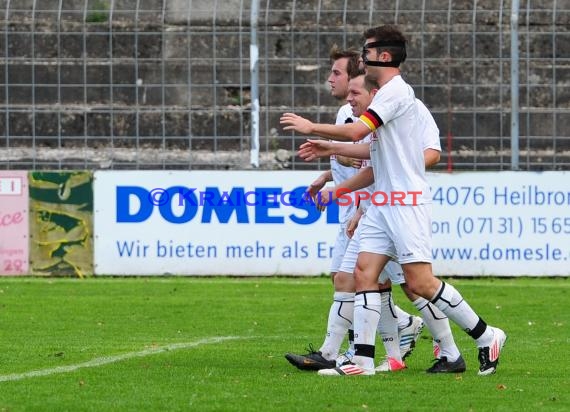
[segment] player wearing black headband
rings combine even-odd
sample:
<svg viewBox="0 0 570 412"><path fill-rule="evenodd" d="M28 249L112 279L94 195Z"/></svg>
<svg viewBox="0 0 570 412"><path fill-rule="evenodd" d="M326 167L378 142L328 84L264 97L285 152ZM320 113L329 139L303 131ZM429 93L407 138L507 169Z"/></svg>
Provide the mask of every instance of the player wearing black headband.
<svg viewBox="0 0 570 412"><path fill-rule="evenodd" d="M280 120L285 129L341 141L358 141L373 132L369 153L374 174L375 192L417 194L413 197L403 196L391 205L370 207L360 225L360 245L355 272L356 291L354 309L355 355L350 363L339 367L318 371L322 375L374 375L375 327L380 317L381 301L377 285L377 275L390 260L398 260L402 266L406 283L412 292L430 301L474 339L479 350L479 375L489 375L496 371L500 354L508 336L501 329L488 325L470 306L453 286L434 277L431 264L431 192L426 178L422 144L422 124L413 88L402 79L399 66L406 56L405 49L406 39L395 26L380 26L366 31L362 58L367 74L375 77L379 88L370 106L357 122L344 125L317 124L291 113L285 113ZM299 155L306 160L337 154L358 158L367 155L362 149L365 145L348 145L316 140L310 140L301 146Z"/></svg>

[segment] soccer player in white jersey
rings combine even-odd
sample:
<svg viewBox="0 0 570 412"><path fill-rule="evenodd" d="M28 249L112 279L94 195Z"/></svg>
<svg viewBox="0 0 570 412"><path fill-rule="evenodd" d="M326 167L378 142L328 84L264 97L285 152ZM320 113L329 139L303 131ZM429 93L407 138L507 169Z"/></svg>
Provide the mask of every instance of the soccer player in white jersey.
<svg viewBox="0 0 570 412"><path fill-rule="evenodd" d="M417 105L413 89L402 79L399 66L406 58L406 39L396 27L387 25L369 29L364 34L365 41L362 58L368 73L376 77L380 88L367 112L355 123L344 125L317 124L291 113L285 113L280 120L285 129L336 140L359 141L371 132L375 134L370 145L370 156L374 174L375 192L389 196L387 205L370 207L360 225L360 247L355 272L356 293L354 307L355 355L352 363L336 368L326 370L328 375L374 375L375 331L381 308L381 303L377 285L377 275L391 259L399 261L402 266L407 285L412 292L429 300L475 340L479 351L479 375L489 375L496 371L500 354L507 337L503 330L489 325L476 313L453 286L438 279L433 275L431 265L431 192L426 178L421 139L417 138L421 131ZM311 140L301 146L300 156L308 160L324 155L339 154L354 157L360 145L349 145ZM409 228L402 232L401 227Z"/></svg>
<svg viewBox="0 0 570 412"><path fill-rule="evenodd" d="M464 372L466 368L465 363L454 341L448 319L441 311L427 300L413 293L407 288L401 267L391 260L385 267L379 279L379 289L381 300L381 309L378 330L384 344L387 354L383 362L376 367L376 371L383 372L394 371L404 369L405 365L395 344L398 340L395 334L396 324L401 318L398 313L399 309L393 302L391 292L391 283L402 286L405 293L420 312L423 320L433 337L437 350L436 361L426 372L431 373L459 373ZM359 209L346 229L353 234L342 262L339 274L345 272L352 273L355 268L359 245L359 234L355 229L361 217L372 204L371 199L374 193L373 173L368 160L363 160L363 164L359 174L339 184L332 189L324 189L319 195L323 202L328 203L337 199L337 194L343 196L345 192L359 190L360 196ZM420 117L425 124L422 129L424 155L426 167L434 166L439 160L441 149L439 138L439 130L429 111L421 101L417 100ZM375 80L366 75L365 85L369 89L376 86ZM369 135L361 141L369 143ZM363 114L370 102L361 110ZM349 355L342 360L351 360ZM350 86L355 81L351 79Z"/></svg>
<svg viewBox="0 0 570 412"><path fill-rule="evenodd" d="M356 208L355 202L352 198L346 205L339 207L339 219L340 223L333 249L333 255L330 272L334 287L333 301L330 308L327 324L327 332L323 343L318 350L314 350L310 344L308 353L304 354L287 353L285 356L288 361L299 369L308 370L317 370L334 367L343 341L348 331L350 345L353 346L353 336L352 323L354 303L354 282L351 275L337 273L348 244L349 238L346 233L346 225L355 212ZM359 67L360 54L355 50L342 50L335 46L331 49L330 56L332 66L328 80L333 96L344 101L348 94L348 82L350 78L364 73ZM338 157L333 155L330 159L331 169L320 175L308 188L309 195L314 196L329 180L337 184L351 177L359 171L354 166L360 167L361 161L354 165L351 158ZM405 318L406 323L401 329L401 334L405 339L401 349L404 356L411 350L421 331L415 318L401 310L401 316ZM353 117L352 106L346 102L338 111L335 124L342 125L356 121L358 117Z"/></svg>
<svg viewBox="0 0 570 412"><path fill-rule="evenodd" d="M402 338L398 339L396 322L408 322L404 326L417 320L417 316L408 320L409 314L400 315L401 309L393 304L391 292L391 283L401 285L405 293L422 314L422 318L433 336L436 347L441 353L436 356L436 363L426 371L430 373L459 373L465 371L465 363L454 341L447 317L427 300L412 293L406 286L401 267L394 262L389 262L380 276L379 285L382 307L378 329L387 353L386 359L375 369L382 372L399 370L406 367L401 358L403 354L398 351L398 340L402 346ZM373 177L368 160L363 160L362 167L357 176L348 180L361 182L360 186L344 181L332 189L323 189L318 197L326 204L337 199L337 194L363 189L367 196L361 191L359 209L346 227L351 238L362 215L371 204L370 198L373 194ZM439 130L429 111L421 101L417 100L420 117L424 123L423 145L426 168L434 165L439 161L441 149L439 138ZM359 116L367 109L377 89L375 78L359 76L349 81L349 95L346 100L352 105L353 115ZM355 267L359 244L358 236L354 236L348 246L338 275L342 276L345 272L351 274ZM339 361L350 360L352 354L348 354ZM360 142L369 143L370 134Z"/></svg>
<svg viewBox="0 0 570 412"><path fill-rule="evenodd" d="M323 343L319 349L315 351L310 344L308 353L301 355L287 353L285 356L288 361L299 369L312 370L334 367L339 353L340 347L348 330L350 342L352 338L352 316L354 300L354 291L346 287L346 281L340 276L336 276L349 240L346 234L346 224L356 210L355 202L351 201L345 206L339 208L339 226L333 249L333 253L330 270L331 279L335 288L327 322L327 332ZM330 52L331 68L330 74L327 80L329 84L332 96L346 104L342 105L337 113L335 124L340 125L353 122L358 119L352 117L352 111L350 105L345 102L348 92L348 80L362 72L359 68L359 53L355 50L342 50L334 45ZM332 181L336 184L349 178L355 174L360 164L351 165L352 159L339 156L331 155L330 159L331 169L323 173L313 182L308 186L308 193L312 198L328 182Z"/></svg>

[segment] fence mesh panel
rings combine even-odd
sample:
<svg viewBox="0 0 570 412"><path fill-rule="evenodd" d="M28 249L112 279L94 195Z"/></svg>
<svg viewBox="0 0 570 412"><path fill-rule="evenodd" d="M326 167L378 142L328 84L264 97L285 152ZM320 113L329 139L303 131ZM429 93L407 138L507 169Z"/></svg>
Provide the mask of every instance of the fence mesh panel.
<svg viewBox="0 0 570 412"><path fill-rule="evenodd" d="M0 168L13 169L246 169L250 166L251 126L251 93L250 56L252 3L243 0L5 0L0 1L0 152ZM502 0L309 0L260 0L258 21L260 121L260 169L311 169L328 167L328 162L306 163L295 157L295 149L306 138L282 131L278 121L280 114L290 110L320 122L332 122L340 103L331 98L326 81L330 65L327 55L332 44L360 47L364 28L387 23L398 24L409 39L408 59L402 67L404 76L433 113L440 130L443 152L440 170L502 170L511 169L511 2ZM526 170L564 170L570 165L570 0L522 1L518 15L519 50L520 168Z"/></svg>

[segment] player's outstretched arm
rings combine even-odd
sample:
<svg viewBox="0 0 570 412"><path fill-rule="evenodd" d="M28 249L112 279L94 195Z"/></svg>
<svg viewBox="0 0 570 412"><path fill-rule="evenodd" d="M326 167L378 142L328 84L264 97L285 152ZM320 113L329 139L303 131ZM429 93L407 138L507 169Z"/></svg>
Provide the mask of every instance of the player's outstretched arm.
<svg viewBox="0 0 570 412"><path fill-rule="evenodd" d="M368 186L374 182L373 167L367 167L362 169L356 174L332 188L326 188L319 191L317 195L313 197L318 210L323 211L327 205L341 197L341 196L346 194Z"/></svg>
<svg viewBox="0 0 570 412"><path fill-rule="evenodd" d="M297 155L306 161L312 161L319 158L324 157L329 157L334 154L333 142L322 140L315 140L309 139L304 143L300 145Z"/></svg>
<svg viewBox="0 0 570 412"><path fill-rule="evenodd" d="M357 168L355 169L360 169L362 165L362 159L356 159L344 156L338 155L336 157L337 162L343 166L348 167Z"/></svg>
<svg viewBox="0 0 570 412"><path fill-rule="evenodd" d="M348 223L346 229L347 237L352 238L358 225L360 220L364 213L364 210L359 206L357 210Z"/></svg>
<svg viewBox="0 0 570 412"><path fill-rule="evenodd" d="M323 173L308 186L307 191L308 195L313 198L325 185L328 181L333 181L332 170L329 169Z"/></svg>
<svg viewBox="0 0 570 412"><path fill-rule="evenodd" d="M337 199L339 195L340 195L356 191L367 187L374 183L374 179L373 168L370 166L363 168L356 174L335 186L333 190L333 200Z"/></svg>
<svg viewBox="0 0 570 412"><path fill-rule="evenodd" d="M284 113L280 119L280 123L284 128L285 131L295 131L304 134L308 134L338 141L359 141L369 134L370 130L364 123L360 122L337 125L314 123L304 118L293 113Z"/></svg>
<svg viewBox="0 0 570 412"><path fill-rule="evenodd" d="M356 144L354 145L338 143L322 140L316 140L310 139L301 145L297 153L299 157L306 161L311 161L321 157L328 157L332 155L341 155L358 159L370 159L369 144Z"/></svg>

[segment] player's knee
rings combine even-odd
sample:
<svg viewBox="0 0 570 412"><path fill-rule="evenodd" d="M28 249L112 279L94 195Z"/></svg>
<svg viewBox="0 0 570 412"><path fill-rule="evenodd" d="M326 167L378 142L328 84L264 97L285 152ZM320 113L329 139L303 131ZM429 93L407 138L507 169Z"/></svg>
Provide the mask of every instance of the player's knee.
<svg viewBox="0 0 570 412"><path fill-rule="evenodd" d="M358 265L355 267L354 274L355 279L361 279L364 275L364 269L360 266Z"/></svg>
<svg viewBox="0 0 570 412"><path fill-rule="evenodd" d="M408 290L413 295L408 295L411 299L414 295L417 296L430 300L432 299L437 289L437 285L436 285L429 279L411 277L406 279L406 283Z"/></svg>
<svg viewBox="0 0 570 412"><path fill-rule="evenodd" d="M372 290L377 288L377 274L375 274L362 268L357 266L354 273L354 278L356 290Z"/></svg>
<svg viewBox="0 0 570 412"><path fill-rule="evenodd" d="M425 297L424 294L425 294L424 287L423 283L418 280L420 279L413 278L413 277L409 279L407 277L405 285L406 286L402 285L402 287L407 296L414 295L418 296L422 296Z"/></svg>
<svg viewBox="0 0 570 412"><path fill-rule="evenodd" d="M354 275L344 272L338 272L334 280L335 291L348 292L354 292Z"/></svg>
<svg viewBox="0 0 570 412"><path fill-rule="evenodd" d="M333 284L335 284L335 280L337 273L338 272L330 272L330 278Z"/></svg>
<svg viewBox="0 0 570 412"><path fill-rule="evenodd" d="M391 285L391 280L387 279L389 280L387 280L383 282L378 281L378 286L380 290L384 289L388 289L391 288L392 284Z"/></svg>
<svg viewBox="0 0 570 412"><path fill-rule="evenodd" d="M404 293L411 302L412 300L412 302L418 299L419 297L419 295L413 292L410 288L407 283L403 283L400 285Z"/></svg>

